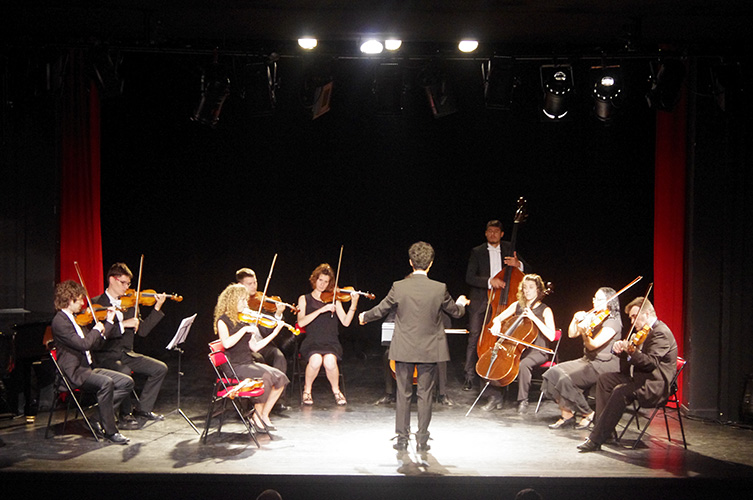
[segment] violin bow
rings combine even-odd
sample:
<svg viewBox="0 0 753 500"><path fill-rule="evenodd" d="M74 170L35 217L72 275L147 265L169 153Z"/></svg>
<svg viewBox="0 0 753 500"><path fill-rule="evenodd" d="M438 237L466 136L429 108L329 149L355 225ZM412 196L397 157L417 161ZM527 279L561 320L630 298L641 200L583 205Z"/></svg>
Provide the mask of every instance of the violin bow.
<svg viewBox="0 0 753 500"><path fill-rule="evenodd" d="M333 305L336 309L337 297L337 293L339 277L341 263L343 251L343 245L341 245L336 274L336 277L333 290ZM333 309L331 313L331 317L334 316L335 309Z"/></svg>
<svg viewBox="0 0 753 500"><path fill-rule="evenodd" d="M143 266L144 258L144 254L142 254L140 260L139 273L137 283L137 288L135 296L134 317L138 319L139 315L139 304L141 285Z"/></svg>
<svg viewBox="0 0 753 500"><path fill-rule="evenodd" d="M650 283L644 296L641 305L635 319L639 317L642 312L649 295L653 286L653 282ZM635 323L633 322L630 330L628 334L625 339L629 341L632 335L635 328Z"/></svg>
<svg viewBox="0 0 753 500"><path fill-rule="evenodd" d="M92 318L96 323L97 320L94 314L94 310L92 302L90 297L88 293L88 290L84 282L80 268L77 261L74 261L74 265L81 284L85 291L85 297L92 313Z"/></svg>
<svg viewBox="0 0 753 500"><path fill-rule="evenodd" d="M269 283L273 272L277 257L277 253L275 253L272 262L265 284L264 289L262 293L262 297L260 302L259 309L257 312L256 323L258 326L259 317L262 313L263 307L267 292Z"/></svg>

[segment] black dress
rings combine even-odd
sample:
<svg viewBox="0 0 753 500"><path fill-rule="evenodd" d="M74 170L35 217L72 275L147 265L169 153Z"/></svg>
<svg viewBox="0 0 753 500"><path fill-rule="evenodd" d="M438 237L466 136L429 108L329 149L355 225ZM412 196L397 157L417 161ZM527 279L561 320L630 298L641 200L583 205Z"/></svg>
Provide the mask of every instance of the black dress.
<svg viewBox="0 0 753 500"><path fill-rule="evenodd" d="M339 329L338 331L339 320L335 311L335 314L325 313L320 314L310 323L305 327L306 335L300 346L300 352L303 358L307 359L313 354L334 354L338 360L342 359L343 350L339 340ZM306 300L306 309L305 314L309 314L319 309L326 304L316 299L310 293L305 296Z"/></svg>
<svg viewBox="0 0 753 500"><path fill-rule="evenodd" d="M612 346L621 336L622 325L619 319L608 318L593 335L597 335L602 328L609 327L615 331L614 336L599 348L590 351L584 349L584 354L581 358L561 363L547 370L543 376L542 391L551 399L555 400L560 406L578 414L587 415L592 411L586 397L586 392L595 384L602 373L619 371L619 359L611 353Z"/></svg>
<svg viewBox="0 0 753 500"><path fill-rule="evenodd" d="M290 382L285 373L271 366L261 363L255 362L248 342L253 338L255 334L251 332L247 332L235 345L226 350L226 354L237 374L241 379L248 378L262 378L264 381L265 391L265 395L261 397L262 402L267 400L267 392L273 387L283 387ZM226 315L222 315L219 320L224 322L229 331L229 335L232 335L245 325L230 320ZM262 338L259 333L257 341Z"/></svg>

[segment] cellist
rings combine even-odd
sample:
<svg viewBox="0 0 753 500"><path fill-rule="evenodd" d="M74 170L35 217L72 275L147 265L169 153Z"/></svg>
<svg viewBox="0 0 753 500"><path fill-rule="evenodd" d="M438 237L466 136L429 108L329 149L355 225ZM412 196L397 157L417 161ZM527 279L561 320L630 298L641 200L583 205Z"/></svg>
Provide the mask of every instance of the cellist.
<svg viewBox="0 0 753 500"><path fill-rule="evenodd" d="M471 391L476 378L477 346L480 334L485 325L491 320L491 316L487 316L487 293L491 290L505 288L505 281L499 278L495 278L506 265L524 271L524 263L515 252L511 252L511 243L502 240L504 233L502 223L498 220L491 220L486 225L485 234L486 242L473 248L469 258L465 279L470 288L469 295L471 302L468 308L468 322L469 334L464 369L465 380L462 390Z"/></svg>
<svg viewBox="0 0 753 500"><path fill-rule="evenodd" d="M541 277L536 274L526 274L520 283L516 302L510 305L492 320L491 332L498 336L501 332L502 323L510 318L522 316L531 320L538 331L536 337L531 343L538 346L546 347L546 339L553 342L555 338L555 324L552 309L541 301L546 294L546 287ZM541 364L547 360L547 354L537 349L529 347L522 352L519 367L518 381L517 412L522 415L528 408L528 397L531 381L533 368ZM495 387L484 409L488 411L494 409L502 409L502 396L499 388Z"/></svg>

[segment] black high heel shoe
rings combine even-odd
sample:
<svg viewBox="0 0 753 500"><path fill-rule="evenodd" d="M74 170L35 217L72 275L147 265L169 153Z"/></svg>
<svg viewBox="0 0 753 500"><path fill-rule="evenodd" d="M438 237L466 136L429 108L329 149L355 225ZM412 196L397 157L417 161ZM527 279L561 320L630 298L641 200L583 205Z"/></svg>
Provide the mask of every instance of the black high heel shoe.
<svg viewBox="0 0 753 500"><path fill-rule="evenodd" d="M571 427L575 427L575 416L565 419L561 418L556 422L547 426L551 429L557 429Z"/></svg>
<svg viewBox="0 0 753 500"><path fill-rule="evenodd" d="M584 417L582 421L576 426L575 427L576 430L583 430L588 428L592 426L595 413L592 412L592 413Z"/></svg>

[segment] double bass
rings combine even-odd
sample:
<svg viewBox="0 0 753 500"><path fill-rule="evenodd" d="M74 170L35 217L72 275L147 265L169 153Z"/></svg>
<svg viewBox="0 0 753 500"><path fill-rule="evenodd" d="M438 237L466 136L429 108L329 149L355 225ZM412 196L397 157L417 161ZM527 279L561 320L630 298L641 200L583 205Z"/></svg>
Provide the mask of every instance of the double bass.
<svg viewBox="0 0 753 500"><path fill-rule="evenodd" d="M483 327L477 343L477 355L480 357L495 345L497 338L491 331L492 321L498 315L510 304L517 300L517 293L519 285L525 275L521 270L504 264L504 257L515 256L518 227L527 218L526 207L526 200L522 197L518 199L512 234L510 242L510 255L503 256L502 263L503 269L493 278L502 279L505 284L504 288L492 289L488 291L487 304Z"/></svg>

